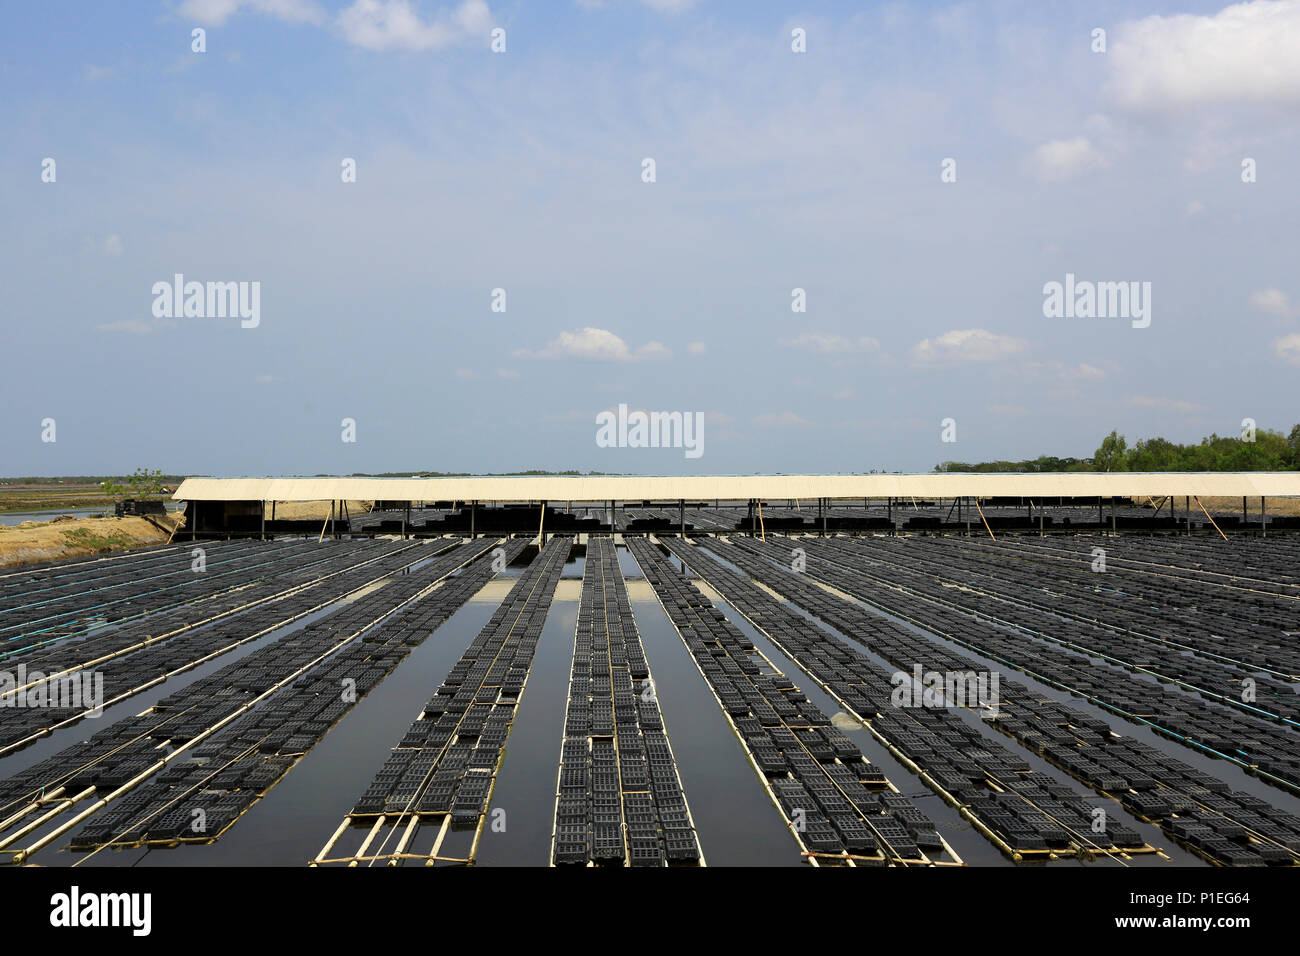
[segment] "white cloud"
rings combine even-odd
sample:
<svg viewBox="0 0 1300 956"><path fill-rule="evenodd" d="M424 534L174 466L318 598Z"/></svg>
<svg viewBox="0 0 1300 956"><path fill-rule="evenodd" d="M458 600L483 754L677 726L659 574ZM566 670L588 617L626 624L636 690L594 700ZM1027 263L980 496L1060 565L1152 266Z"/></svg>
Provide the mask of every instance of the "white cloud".
<svg viewBox="0 0 1300 956"><path fill-rule="evenodd" d="M833 334L813 332L804 332L795 339L784 342L784 346L826 354L838 355L857 352L873 352L879 350L880 344L875 338L865 337L851 339Z"/></svg>
<svg viewBox="0 0 1300 956"><path fill-rule="evenodd" d="M1025 369L1029 376L1035 378L1043 376L1061 380L1074 381L1097 381L1106 379L1109 375L1105 370L1086 363L1081 363L1070 365L1057 361L1050 362L1026 362Z"/></svg>
<svg viewBox="0 0 1300 956"><path fill-rule="evenodd" d="M99 254L111 257L121 256L125 250L122 238L117 234L111 234L103 237L92 235L85 236L82 247L84 252L88 254Z"/></svg>
<svg viewBox="0 0 1300 956"><path fill-rule="evenodd" d="M679 13L694 7L699 0L639 0L643 5L661 13Z"/></svg>
<svg viewBox="0 0 1300 956"><path fill-rule="evenodd" d="M1205 207L1202 202L1196 200L1189 202L1185 210L1185 216L1188 218L1196 217L1204 213Z"/></svg>
<svg viewBox="0 0 1300 956"><path fill-rule="evenodd" d="M499 368L495 370L496 375L501 378L507 380L515 380L520 378L520 374L515 370L504 368Z"/></svg>
<svg viewBox="0 0 1300 956"><path fill-rule="evenodd" d="M1198 410L1202 406L1182 400L1177 400L1166 397L1148 396L1132 396L1127 399L1128 404L1138 407L1163 409L1183 412Z"/></svg>
<svg viewBox="0 0 1300 956"><path fill-rule="evenodd" d="M786 427L811 425L812 423L792 411L784 411L779 413L764 413L755 417L755 423L763 427Z"/></svg>
<svg viewBox="0 0 1300 956"><path fill-rule="evenodd" d="M1300 334L1291 334L1278 339L1272 343L1274 354L1282 361L1292 365L1300 366Z"/></svg>
<svg viewBox="0 0 1300 956"><path fill-rule="evenodd" d="M1249 304L1258 309L1270 314L1282 317L1290 316L1292 312L1288 297L1282 290L1275 288L1269 288L1252 293L1248 300Z"/></svg>
<svg viewBox="0 0 1300 956"><path fill-rule="evenodd" d="M1067 179L1087 171L1106 167L1108 162L1087 137L1080 136L1069 140L1053 140L1036 147L1031 160L1031 166L1036 176L1043 181L1058 181Z"/></svg>
<svg viewBox="0 0 1300 956"><path fill-rule="evenodd" d="M207 26L222 26L230 16L244 9L287 22L319 24L324 21L324 12L320 6L311 0L186 0L178 10L181 16Z"/></svg>
<svg viewBox="0 0 1300 956"><path fill-rule="evenodd" d="M724 412L718 411L710 411L705 413L705 419L706 423L716 425L724 425L729 424L732 420L732 416Z"/></svg>
<svg viewBox="0 0 1300 956"><path fill-rule="evenodd" d="M997 361L1024 353L1027 349L1027 343L1015 338L995 334L983 329L951 330L932 339L924 339L912 348L911 353L914 362L929 365L969 364Z"/></svg>
<svg viewBox="0 0 1300 956"><path fill-rule="evenodd" d="M1223 103L1300 104L1300 0L1255 0L1228 6L1211 16L1190 15L1152 16L1122 24L1116 31L1106 59L1111 69L1109 90L1121 104L1132 109L1176 109Z"/></svg>
<svg viewBox="0 0 1300 956"><path fill-rule="evenodd" d="M687 350L690 355L704 355L707 351L707 347L706 343L698 341L688 343Z"/></svg>
<svg viewBox="0 0 1300 956"><path fill-rule="evenodd" d="M652 341L633 351L621 337L607 330L591 327L585 327L578 330L563 332L539 351L514 350L513 357L549 359L569 358L596 361L626 362L642 360L670 358L672 353L662 343Z"/></svg>
<svg viewBox="0 0 1300 956"><path fill-rule="evenodd" d="M1020 417L1025 415L1029 412L1025 407L1017 404L988 404L985 409L990 413L1002 417Z"/></svg>
<svg viewBox="0 0 1300 956"><path fill-rule="evenodd" d="M123 333L141 335L153 332L153 326L146 322L135 320L123 320L111 323L97 325L95 330L105 333Z"/></svg>
<svg viewBox="0 0 1300 956"><path fill-rule="evenodd" d="M420 51L437 50L477 36L486 45L493 17L485 0L465 0L453 9L444 8L428 23L422 20L408 0L354 0L352 5L341 11L335 21L346 40L355 45L375 51L394 50Z"/></svg>

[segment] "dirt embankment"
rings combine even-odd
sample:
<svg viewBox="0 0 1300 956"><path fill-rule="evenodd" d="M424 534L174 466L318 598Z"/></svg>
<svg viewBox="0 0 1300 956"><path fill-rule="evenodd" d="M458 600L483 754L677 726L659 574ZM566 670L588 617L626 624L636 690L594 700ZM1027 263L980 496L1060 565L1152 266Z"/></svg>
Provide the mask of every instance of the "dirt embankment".
<svg viewBox="0 0 1300 956"><path fill-rule="evenodd" d="M275 515L278 520L305 520L309 519L324 520L330 515L331 505L330 501L286 502L282 501L275 504ZM373 501L349 500L345 502L348 514L353 517L368 513L372 510ZM271 506L267 503L267 519L271 517ZM336 511L336 517L341 518L343 513Z"/></svg>
<svg viewBox="0 0 1300 956"><path fill-rule="evenodd" d="M0 526L0 568L107 553L165 543L173 527L182 520L178 515L171 514L150 520L140 517L106 518L68 518L42 522L26 522L13 526Z"/></svg>
<svg viewBox="0 0 1300 956"><path fill-rule="evenodd" d="M1242 500L1238 497L1201 496L1200 501L1212 514L1241 515ZM1274 497L1266 499L1265 504L1268 516L1291 516L1300 515L1300 499ZM1260 509L1260 497L1247 497L1246 501L1248 518L1258 524ZM1176 508L1181 513L1185 505L1182 495L1176 499ZM1190 505L1194 514L1199 514L1200 510L1194 498ZM1169 507L1167 503L1163 507L1167 513Z"/></svg>

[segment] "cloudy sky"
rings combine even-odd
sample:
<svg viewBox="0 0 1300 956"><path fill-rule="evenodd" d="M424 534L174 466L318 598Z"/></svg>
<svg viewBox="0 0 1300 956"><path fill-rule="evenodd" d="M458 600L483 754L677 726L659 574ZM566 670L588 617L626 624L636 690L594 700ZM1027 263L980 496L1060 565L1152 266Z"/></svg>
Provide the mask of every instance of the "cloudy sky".
<svg viewBox="0 0 1300 956"><path fill-rule="evenodd" d="M406 470L487 471L572 468L649 474L930 470L937 461L1089 454L1109 430L1187 440L1239 432L1243 417L1283 430L1300 420L1300 1L1206 2L737 3L718 0L354 0L140 0L126 4L8 4L0 44L0 269L4 330L0 369L0 475L118 473L145 466L177 473L234 475ZM595 415L616 406L704 414L704 453L597 446ZM211 316L156 317L152 287L181 273L188 282L260 282L259 324ZM1150 283L1150 322L1044 316L1044 284L1075 281ZM957 442L941 442L945 418L955 420ZM342 442L342 419L354 419L356 442ZM56 442L41 441L44 419L55 419Z"/></svg>

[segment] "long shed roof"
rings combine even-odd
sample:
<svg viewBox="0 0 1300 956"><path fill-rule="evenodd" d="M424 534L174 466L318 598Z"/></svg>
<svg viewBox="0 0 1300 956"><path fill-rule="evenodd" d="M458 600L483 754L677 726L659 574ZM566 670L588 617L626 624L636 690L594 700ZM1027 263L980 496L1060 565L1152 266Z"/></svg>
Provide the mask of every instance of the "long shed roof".
<svg viewBox="0 0 1300 956"><path fill-rule="evenodd" d="M336 500L583 501L629 500L782 499L915 497L922 498L984 497L1209 496L1300 496L1300 472L1118 473L1075 472L1067 473L947 473L847 475L652 476L485 476L418 478L327 477L301 478L186 478L172 496L177 500L212 501L257 500L298 501Z"/></svg>

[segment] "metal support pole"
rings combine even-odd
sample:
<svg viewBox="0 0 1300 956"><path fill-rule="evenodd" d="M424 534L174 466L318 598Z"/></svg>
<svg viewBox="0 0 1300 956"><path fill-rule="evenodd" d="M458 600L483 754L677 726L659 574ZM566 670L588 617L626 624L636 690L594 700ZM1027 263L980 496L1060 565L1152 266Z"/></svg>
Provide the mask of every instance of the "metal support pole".
<svg viewBox="0 0 1300 956"><path fill-rule="evenodd" d="M1261 530L1263 538L1267 536L1267 532L1266 525L1267 521L1266 512L1266 498L1261 495Z"/></svg>
<svg viewBox="0 0 1300 956"><path fill-rule="evenodd" d="M265 499L261 503L261 524L260 539L265 541L266 537L265 529L266 519Z"/></svg>
<svg viewBox="0 0 1300 956"><path fill-rule="evenodd" d="M401 535L403 540L407 540L407 529L409 518L409 514L410 506L408 501L404 510L401 528Z"/></svg>
<svg viewBox="0 0 1300 956"><path fill-rule="evenodd" d="M823 498L820 497L817 499L818 503L818 516L820 529L819 534L820 536L824 536L825 532L825 522L824 515Z"/></svg>
<svg viewBox="0 0 1300 956"><path fill-rule="evenodd" d="M471 523L470 521L471 540L476 540L476 520L477 500L474 500L471 504Z"/></svg>
<svg viewBox="0 0 1300 956"><path fill-rule="evenodd" d="M544 499L541 503L539 522L539 535L540 547L544 547L546 542L544 527L544 520L547 503Z"/></svg>
<svg viewBox="0 0 1300 956"><path fill-rule="evenodd" d="M1247 508L1247 500L1246 496L1242 496L1242 529L1243 531L1247 530L1248 519Z"/></svg>
<svg viewBox="0 0 1300 956"><path fill-rule="evenodd" d="M826 507L822 515L822 535L827 536L827 513L829 510L829 499L824 499Z"/></svg>
<svg viewBox="0 0 1300 956"><path fill-rule="evenodd" d="M684 511L684 499L679 499L679 515L680 535L683 539L686 533Z"/></svg>
<svg viewBox="0 0 1300 956"><path fill-rule="evenodd" d="M1191 525L1190 496L1185 496L1186 529L1187 536L1191 536Z"/></svg>

